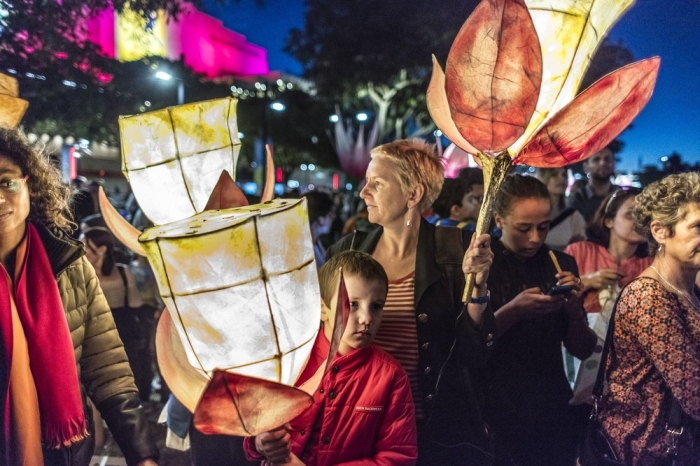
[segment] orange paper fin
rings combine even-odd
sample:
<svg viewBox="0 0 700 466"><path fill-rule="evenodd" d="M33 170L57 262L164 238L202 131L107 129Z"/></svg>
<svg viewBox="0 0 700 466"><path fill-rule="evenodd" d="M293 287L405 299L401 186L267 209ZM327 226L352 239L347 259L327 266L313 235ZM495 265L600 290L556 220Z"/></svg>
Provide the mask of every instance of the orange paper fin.
<svg viewBox="0 0 700 466"><path fill-rule="evenodd" d="M267 160L266 173L266 178L264 190L261 199L261 203L268 202L274 198L275 174L275 170L272 151L270 145L266 145Z"/></svg>
<svg viewBox="0 0 700 466"><path fill-rule="evenodd" d="M251 436L275 429L296 417L313 404L313 396L301 389L271 381L260 379L219 370L215 370L213 376L197 406L194 415L194 426L203 434L218 434L240 436Z"/></svg>
<svg viewBox="0 0 700 466"><path fill-rule="evenodd" d="M540 90L542 75L542 55L537 33L524 0L483 0L467 20L457 35L448 57L445 78L447 99L453 120L459 132L469 143L481 152L498 152L506 149L523 134L536 107Z"/></svg>
<svg viewBox="0 0 700 466"><path fill-rule="evenodd" d="M248 201L243 193L233 180L227 171L223 170L217 183L214 188L206 205L204 210L218 210L239 207L248 205Z"/></svg>
<svg viewBox="0 0 700 466"><path fill-rule="evenodd" d="M578 96L551 119L522 150L515 162L538 167L560 167L583 160L602 149L629 125L650 99L656 80L660 63L659 56L628 65L602 78Z"/></svg>
<svg viewBox="0 0 700 466"><path fill-rule="evenodd" d="M141 232L120 215L112 205L107 198L102 187L100 187L98 195L99 205L104 219L107 225L116 238L136 254L146 256L145 250L138 240Z"/></svg>

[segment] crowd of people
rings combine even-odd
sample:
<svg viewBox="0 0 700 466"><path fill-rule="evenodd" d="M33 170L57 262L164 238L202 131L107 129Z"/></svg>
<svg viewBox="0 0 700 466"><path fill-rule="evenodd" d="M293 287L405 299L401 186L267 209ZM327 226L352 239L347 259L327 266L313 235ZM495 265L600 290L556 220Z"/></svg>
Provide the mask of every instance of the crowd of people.
<svg viewBox="0 0 700 466"><path fill-rule="evenodd" d="M312 353L297 385L324 369L335 318L330 304L341 267L351 307L332 367L323 377L312 407L282 427L248 438L209 438L190 427L194 464L338 465L418 465L565 466L576 464L579 442L591 409L588 399L576 398L579 371L605 341L592 322L614 323L605 375L608 386L597 413L619 465L664 465L670 449L681 466L700 465L700 178L697 173L673 174L640 190L613 185L614 155L607 147L584 162L588 182L568 197L566 169L541 169L536 176L510 174L496 196L490 233L476 236L474 228L484 194L484 181L480 168L464 169L456 179L444 179L442 162L433 146L418 140L399 140L373 148L359 204L349 209L352 199L317 191L305 193L322 298L322 322ZM103 421L131 466L156 464L159 456L145 416L144 405L155 399L152 382L158 371L153 355L153 333L161 304L149 265L134 258L114 237L95 208L91 192L84 188L71 206L71 191L43 153L32 146L20 130L0 129L0 260L6 275L2 288L2 386L4 427L0 455L7 465L88 465ZM680 405L682 431L666 432L670 410ZM464 303L465 274L475 274L475 287ZM136 207L126 214L139 223Z"/></svg>

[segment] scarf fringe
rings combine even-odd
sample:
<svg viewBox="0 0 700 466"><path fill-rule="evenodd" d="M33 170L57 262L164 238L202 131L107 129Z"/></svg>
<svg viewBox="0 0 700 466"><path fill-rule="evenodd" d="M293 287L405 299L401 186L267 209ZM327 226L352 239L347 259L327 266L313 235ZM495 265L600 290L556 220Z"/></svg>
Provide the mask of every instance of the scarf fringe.
<svg viewBox="0 0 700 466"><path fill-rule="evenodd" d="M83 420L74 419L66 422L62 425L44 432L44 446L49 449L58 449L64 447L69 447L88 437L90 434Z"/></svg>

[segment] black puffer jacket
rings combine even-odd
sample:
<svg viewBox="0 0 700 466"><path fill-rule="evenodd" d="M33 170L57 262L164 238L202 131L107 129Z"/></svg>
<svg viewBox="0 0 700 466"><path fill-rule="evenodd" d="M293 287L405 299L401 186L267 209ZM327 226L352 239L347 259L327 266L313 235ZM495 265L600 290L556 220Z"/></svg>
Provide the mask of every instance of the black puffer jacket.
<svg viewBox="0 0 700 466"><path fill-rule="evenodd" d="M128 464L133 465L146 458L158 459L158 451L149 431L148 423L135 386L132 372L114 323L111 312L100 287L93 266L86 260L83 246L61 231L51 232L40 225L35 225L41 237L56 279L72 339L90 436L70 448L53 451L44 451L46 465L85 466L89 464L94 448L94 424L87 403L87 393L107 423Z"/></svg>

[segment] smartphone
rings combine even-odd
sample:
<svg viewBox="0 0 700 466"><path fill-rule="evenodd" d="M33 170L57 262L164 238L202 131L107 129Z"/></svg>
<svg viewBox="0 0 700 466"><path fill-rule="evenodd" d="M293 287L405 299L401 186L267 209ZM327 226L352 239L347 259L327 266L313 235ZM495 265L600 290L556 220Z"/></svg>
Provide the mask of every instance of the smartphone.
<svg viewBox="0 0 700 466"><path fill-rule="evenodd" d="M560 286L555 286L557 285L554 286L548 290L546 294L550 296L570 293L574 288L574 286L572 285Z"/></svg>

